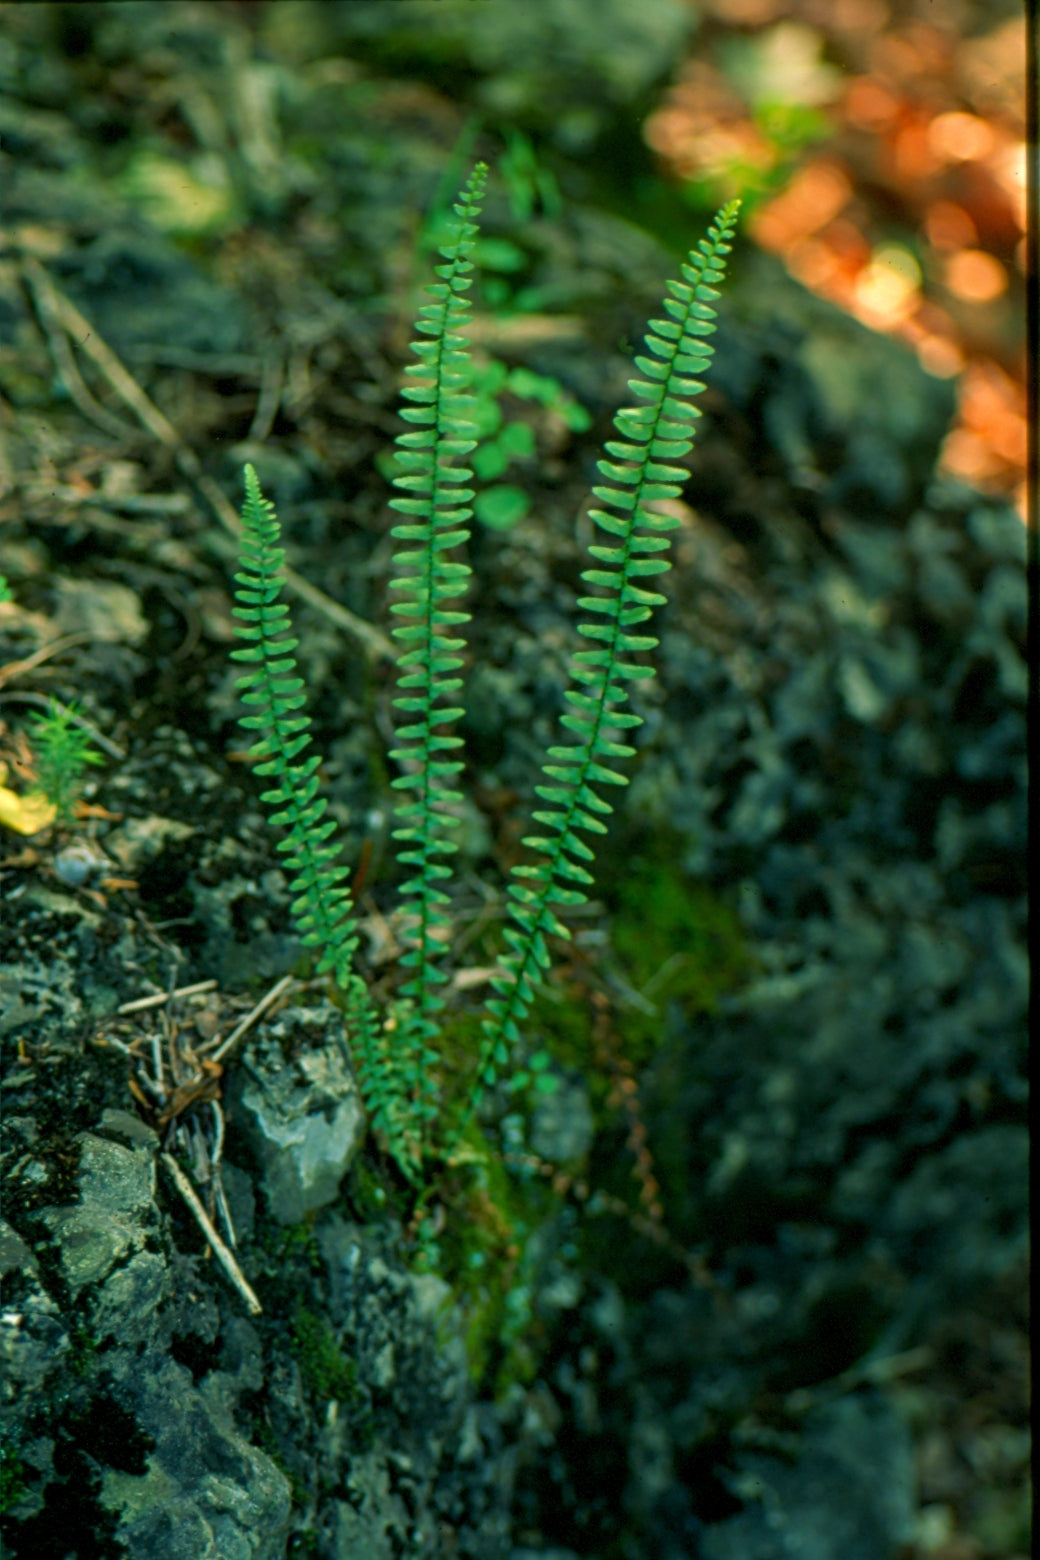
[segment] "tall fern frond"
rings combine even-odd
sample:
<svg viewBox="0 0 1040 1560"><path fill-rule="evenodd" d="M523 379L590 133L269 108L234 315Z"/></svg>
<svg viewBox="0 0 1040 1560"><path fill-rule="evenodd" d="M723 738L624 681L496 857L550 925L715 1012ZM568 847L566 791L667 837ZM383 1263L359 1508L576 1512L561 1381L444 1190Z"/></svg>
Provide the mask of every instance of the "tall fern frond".
<svg viewBox="0 0 1040 1560"><path fill-rule="evenodd" d="M548 782L534 789L550 808L532 815L548 832L523 838L539 859L533 864L515 866L508 893L507 951L493 977L476 1090L466 1116L506 1064L524 1018L551 962L546 937L571 935L555 912L586 903L593 853L577 831L603 836L612 807L592 786L623 786L629 781L617 766L636 751L619 737L643 722L628 709L627 683L653 676L652 669L629 658L658 645L655 635L634 632L666 598L641 583L670 569L668 535L680 522L649 506L679 496L688 472L676 463L690 452L699 411L691 402L705 388L698 376L708 368L714 348L704 339L714 332L716 285L722 281L740 202L726 204L681 268L682 280L669 281L662 307L667 318L651 320L645 339L646 355L634 359L643 377L629 381L629 389L645 404L618 411L613 422L621 439L607 443L597 469L607 485L592 489L603 507L591 510L591 518L611 542L588 549L600 567L584 571L582 580L602 593L579 598L579 606L593 618L579 624L579 633L597 646L576 654L563 725L576 736L570 745L551 748L542 772Z"/></svg>
<svg viewBox="0 0 1040 1560"><path fill-rule="evenodd" d="M464 640L453 633L471 614L444 606L465 590L471 571L465 563L449 560L446 554L468 541L472 471L460 462L475 446L474 427L467 417L474 398L466 393L472 373L465 330L471 319L466 292L471 287L472 253L487 167L479 163L459 196L448 240L440 249L444 263L434 269L440 280L425 289L432 300L419 308L413 351L420 361L404 369L411 383L402 390L402 418L415 426L397 437L395 485L409 496L391 498L391 506L409 519L390 533L398 541L415 545L395 551L393 588L404 595L390 610L407 621L391 630L400 645L398 695L392 703L405 723L394 722L397 745L390 753L405 771L391 783L396 790L413 793L396 807L398 860L412 872L402 889L406 949L401 962L412 974L401 990L409 1004L399 1044L413 1048L414 1108L419 1121L431 1121L438 1110L435 1088L437 1017L444 1004L439 988L447 978L439 964L450 929L442 883L452 875L442 859L458 849L448 833L459 824L453 811L463 800L451 783L463 764L447 756L463 744L445 730L464 713L452 700L463 684L458 676Z"/></svg>

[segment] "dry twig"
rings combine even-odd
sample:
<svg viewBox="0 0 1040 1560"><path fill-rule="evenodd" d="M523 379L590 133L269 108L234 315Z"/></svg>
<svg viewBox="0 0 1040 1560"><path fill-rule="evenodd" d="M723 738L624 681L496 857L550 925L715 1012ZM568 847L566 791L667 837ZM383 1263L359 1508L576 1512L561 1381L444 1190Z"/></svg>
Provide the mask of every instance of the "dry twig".
<svg viewBox="0 0 1040 1560"><path fill-rule="evenodd" d="M251 1314L258 1315L262 1310L261 1304L239 1268L231 1251L225 1244L213 1225L189 1180L172 1156L164 1151L162 1158L178 1189L204 1233L211 1248L223 1267L233 1285L243 1298Z"/></svg>
<svg viewBox="0 0 1040 1560"><path fill-rule="evenodd" d="M89 358L146 429L169 450L183 474L199 489L226 530L238 540L240 527L238 515L218 484L204 472L196 455L74 304L58 289L37 259L27 255L22 258L22 269L35 298L50 342L59 325ZM286 583L295 593L359 642L372 658L394 659L395 651L390 639L379 629L354 614L289 568L285 570ZM87 400L80 408L97 420L96 412L112 417L91 398L76 370L75 374ZM69 393L76 399L73 380L68 382ZM56 362L64 374L63 359L56 353ZM119 423L120 433L126 435L126 427Z"/></svg>

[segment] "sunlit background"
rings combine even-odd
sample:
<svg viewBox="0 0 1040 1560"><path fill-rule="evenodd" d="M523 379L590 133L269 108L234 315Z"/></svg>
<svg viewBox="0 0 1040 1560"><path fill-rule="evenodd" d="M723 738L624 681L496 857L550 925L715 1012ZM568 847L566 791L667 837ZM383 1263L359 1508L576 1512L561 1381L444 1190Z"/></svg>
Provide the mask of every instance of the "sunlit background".
<svg viewBox="0 0 1040 1560"><path fill-rule="evenodd" d="M1024 518L1027 445L1025 319L1026 225L1025 16L1014 4L969 0L695 0L702 23L691 55L658 110L645 122L644 137L665 171L717 200L741 191L752 195L749 228L758 244L780 256L793 277L866 323L910 344L928 374L958 380L958 414L941 453L943 470L983 489L1008 493Z"/></svg>

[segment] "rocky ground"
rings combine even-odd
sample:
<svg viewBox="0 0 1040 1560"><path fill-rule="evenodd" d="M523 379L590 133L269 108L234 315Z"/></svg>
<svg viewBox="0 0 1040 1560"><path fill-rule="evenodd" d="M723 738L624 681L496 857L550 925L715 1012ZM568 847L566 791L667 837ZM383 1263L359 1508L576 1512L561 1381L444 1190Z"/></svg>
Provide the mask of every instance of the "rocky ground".
<svg viewBox="0 0 1040 1560"><path fill-rule="evenodd" d="M0 1023L3 1099L3 1554L35 1560L422 1556L520 1560L781 1560L1011 1560L1028 1546L1025 1013L1025 537L1010 506L933 475L953 396L908 353L811 297L747 245L736 257L659 631L658 678L637 690L645 724L592 905L536 1018L559 1085L552 1097L491 1100L484 1167L443 1177L419 1226L408 1190L366 1138L341 1015L308 971L288 922L286 885L235 725L230 529L244 459L253 459L284 520L290 565L323 595L292 596L331 805L354 859L364 855L365 962L380 990L394 983L386 588L391 558L385 465L420 276L419 223L474 112L476 150L495 159L500 128L558 126L553 176L525 216L518 181L492 186L478 349L555 380L592 420L578 431L556 407L506 395L506 415L531 426L535 452L512 467L530 508L511 530L476 528L452 1057L462 1054L534 782L562 705L596 453L675 255L596 197L680 38L665 0L620 51L585 8L487 8L423 41L376 6L5 6L6 249L0 269L5 435L0 668L6 784L22 789L33 700L77 699L104 746L73 825L3 838ZM225 1205L237 1239L229 1276L190 1208L184 1177L203 1188L220 1115Z"/></svg>

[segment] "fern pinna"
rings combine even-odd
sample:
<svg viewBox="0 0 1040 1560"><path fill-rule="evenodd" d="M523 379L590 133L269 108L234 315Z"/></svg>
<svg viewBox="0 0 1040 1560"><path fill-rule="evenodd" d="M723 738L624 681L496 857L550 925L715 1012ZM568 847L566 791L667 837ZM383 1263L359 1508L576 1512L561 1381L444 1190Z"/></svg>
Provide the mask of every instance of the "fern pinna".
<svg viewBox="0 0 1040 1560"><path fill-rule="evenodd" d="M292 872L292 914L304 942L323 950L318 971L331 970L342 991L370 1118L406 1176L417 1183L441 1106L437 1092L438 1038L446 977L440 963L450 932L446 884L460 794L454 788L461 739L444 729L458 720L462 640L455 635L470 614L445 607L465 590L471 569L444 555L468 541L472 472L461 462L473 448L466 301L487 168L478 164L454 207L456 217L419 318L401 416L412 427L397 438L394 508L407 518L391 532L398 543L392 587L402 595L390 610L406 620L392 631L399 644L394 759L404 770L391 784L406 795L396 808L398 859L410 875L403 888L407 979L391 1015L382 1023L352 961L358 941L351 899L317 792L317 757L298 761L310 737L286 606L278 601L283 558L277 521L248 466L236 629L247 645L231 654L252 667L238 683L251 713L242 724L261 735L250 752L277 784L261 795L288 834L279 846ZM556 912L585 902L594 853L577 831L603 836L612 807L593 787L628 783L617 764L635 752L621 736L642 723L628 705L628 683L654 674L632 656L657 647L656 636L633 632L665 598L640 583L669 569L669 534L679 521L650 506L680 494L699 410L692 404L714 351L708 342L739 203L724 207L666 292L663 319L652 320L630 389L642 403L615 415L619 440L606 444L592 518L610 543L589 548L597 565L581 576L598 594L578 598L587 619L577 626L592 646L575 655L563 724L576 740L550 750L536 794L550 806L532 815L546 832L524 838L535 860L515 867L507 896L509 919L466 1107L441 1146L450 1152L487 1088L501 1075L550 963L548 938L570 935Z"/></svg>

